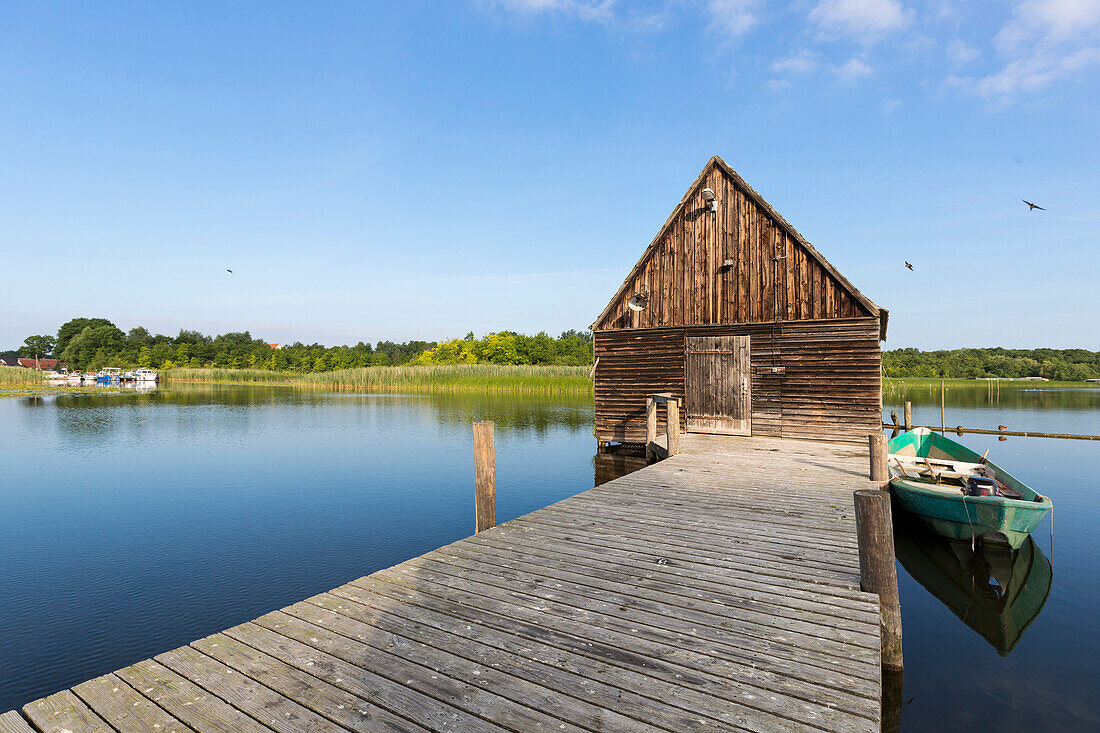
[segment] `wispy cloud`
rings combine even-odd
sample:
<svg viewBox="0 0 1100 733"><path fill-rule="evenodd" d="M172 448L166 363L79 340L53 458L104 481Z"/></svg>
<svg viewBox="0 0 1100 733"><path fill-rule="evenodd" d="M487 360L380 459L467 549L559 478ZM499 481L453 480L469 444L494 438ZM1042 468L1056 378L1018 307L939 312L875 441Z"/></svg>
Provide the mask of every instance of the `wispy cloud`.
<svg viewBox="0 0 1100 733"><path fill-rule="evenodd" d="M765 81L765 87L773 91L781 91L792 86L791 82L784 79L773 78Z"/></svg>
<svg viewBox="0 0 1100 733"><path fill-rule="evenodd" d="M760 11L761 4L759 0L711 0L708 4L708 11L711 18L711 27L730 39L737 39L756 26L761 22Z"/></svg>
<svg viewBox="0 0 1100 733"><path fill-rule="evenodd" d="M535 16L549 14L558 14L577 18L584 21L609 22L614 16L616 0L493 0L490 4L494 7L519 15Z"/></svg>
<svg viewBox="0 0 1100 733"><path fill-rule="evenodd" d="M662 31L671 16L676 0L658 0L654 2L632 4L626 7L617 0L475 0L475 4L485 10L528 21L544 18L560 18L586 23L595 23L629 33L644 34Z"/></svg>
<svg viewBox="0 0 1100 733"><path fill-rule="evenodd" d="M809 18L825 35L838 36L846 36L863 43L871 43L893 32L906 28L912 22L914 14L912 10L905 7L897 0L822 0L810 11Z"/></svg>
<svg viewBox="0 0 1100 733"><path fill-rule="evenodd" d="M865 54L859 54L850 58L847 62L838 66L834 66L832 70L839 80L845 82L851 82L871 75L874 71L873 67L866 63Z"/></svg>
<svg viewBox="0 0 1100 733"><path fill-rule="evenodd" d="M1003 106L1012 104L1020 94L1042 90L1059 80L1075 78L1100 65L1100 0L1026 0L1016 7L1011 18L1003 25L993 42L1005 64L1000 70L985 76L977 77L950 75L945 83L983 98L993 104Z"/></svg>
<svg viewBox="0 0 1100 733"><path fill-rule="evenodd" d="M947 55L949 60L956 65L964 65L973 61L981 56L981 52L961 40L956 39L947 46Z"/></svg>
<svg viewBox="0 0 1100 733"><path fill-rule="evenodd" d="M817 54L810 50L803 48L785 58L779 59L772 63L771 67L774 72L778 73L801 74L809 73L817 68Z"/></svg>

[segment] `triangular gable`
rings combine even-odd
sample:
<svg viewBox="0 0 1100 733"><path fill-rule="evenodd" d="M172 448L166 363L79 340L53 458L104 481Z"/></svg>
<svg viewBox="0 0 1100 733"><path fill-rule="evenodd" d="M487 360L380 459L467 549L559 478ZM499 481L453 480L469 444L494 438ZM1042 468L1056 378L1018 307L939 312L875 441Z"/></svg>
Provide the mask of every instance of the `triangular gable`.
<svg viewBox="0 0 1100 733"><path fill-rule="evenodd" d="M882 310L859 291L723 160L715 155L708 162L682 198L607 306L590 328L595 331L609 328L624 327L611 322L623 320L625 298L640 290L639 281L643 277L652 284L654 277L646 268L656 268L652 261L661 253L669 259L669 247L684 247L671 243L684 237L683 227L691 228L693 220L699 218L700 191L716 168L738 193L738 199L750 202L756 208L753 234L745 233L744 238L774 238L776 243L782 241L783 252L794 255L790 263L784 263L783 277L791 278L795 260L803 261L805 268L817 267L818 285L829 292L828 304L832 307L834 295L837 308L827 308L832 318L845 315L876 316L885 321L886 311ZM788 320L793 308L795 320L817 317L811 307L811 315L797 312L791 285L775 281L770 285L777 290L775 294L777 302L780 295L784 297L784 313L779 313L780 305L771 306L772 314L767 320ZM713 268L720 245L710 241L701 246L711 248L709 252L698 250L682 262L675 277L683 277L683 268L699 268L697 275L703 272L702 267ZM752 322L752 319L739 319L732 313L725 317L679 322L637 324L628 327L646 327L650 325L707 325L732 322ZM704 284L712 315L720 313L723 307L714 308L714 297L730 297L731 294L721 292L723 285L719 283ZM767 266L757 263L757 268L764 268L753 274L746 269L742 275L739 271L734 276L763 278L767 286ZM738 222L727 219L736 212L722 211L717 215L725 217L724 223L736 229ZM707 235L696 233L696 248ZM727 278L726 287L733 289L737 286ZM734 201L722 201L721 206L732 206ZM757 254L760 260L767 256L765 252ZM670 263L664 263L665 269L673 269ZM690 213L686 210L690 203L694 208ZM814 290L815 300L822 297ZM663 293L656 293L657 298L665 297ZM709 279L709 270L702 280ZM696 293L692 292L685 297L694 297ZM688 240L693 235L687 231Z"/></svg>

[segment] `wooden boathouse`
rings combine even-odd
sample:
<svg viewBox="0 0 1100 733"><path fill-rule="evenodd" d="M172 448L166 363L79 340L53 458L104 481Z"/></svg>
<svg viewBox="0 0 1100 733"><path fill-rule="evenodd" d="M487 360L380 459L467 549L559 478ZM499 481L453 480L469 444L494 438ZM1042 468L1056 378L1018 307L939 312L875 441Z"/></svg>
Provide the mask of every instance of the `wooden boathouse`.
<svg viewBox="0 0 1100 733"><path fill-rule="evenodd" d="M708 161L595 323L595 427L598 442L640 443L646 439L646 395L665 392L680 402L680 429L692 432L864 442L868 433L881 430L881 340L885 339L888 313L863 295L718 155Z"/></svg>

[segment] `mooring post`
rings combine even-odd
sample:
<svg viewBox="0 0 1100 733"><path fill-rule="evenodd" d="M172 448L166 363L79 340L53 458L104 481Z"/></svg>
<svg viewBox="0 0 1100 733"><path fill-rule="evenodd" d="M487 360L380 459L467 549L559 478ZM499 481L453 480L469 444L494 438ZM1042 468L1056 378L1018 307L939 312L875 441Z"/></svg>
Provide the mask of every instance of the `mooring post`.
<svg viewBox="0 0 1100 733"><path fill-rule="evenodd" d="M945 433L945 427L946 423L945 418L945 380L941 378L941 434Z"/></svg>
<svg viewBox="0 0 1100 733"><path fill-rule="evenodd" d="M669 399L666 404L666 436L667 440L668 456L679 454L680 440L680 433L678 401L675 399Z"/></svg>
<svg viewBox="0 0 1100 733"><path fill-rule="evenodd" d="M907 432L912 430L912 409L911 402L907 401L904 404L904 427Z"/></svg>
<svg viewBox="0 0 1100 733"><path fill-rule="evenodd" d="M887 452L887 441L885 435L880 432L868 434L870 463L869 472L869 479L882 485L888 481Z"/></svg>
<svg viewBox="0 0 1100 733"><path fill-rule="evenodd" d="M862 590L879 595L880 611L881 663L885 670L899 670L903 669L901 614L896 572L889 492L873 489L855 491L854 496Z"/></svg>
<svg viewBox="0 0 1100 733"><path fill-rule="evenodd" d="M473 422L474 453L475 461L475 534L494 527L496 523L495 500L495 423L491 421Z"/></svg>
<svg viewBox="0 0 1100 733"><path fill-rule="evenodd" d="M651 396L647 396L646 403L646 424L645 455L647 462L654 460L656 456L653 450L653 444L656 440L657 430L657 404L655 399Z"/></svg>

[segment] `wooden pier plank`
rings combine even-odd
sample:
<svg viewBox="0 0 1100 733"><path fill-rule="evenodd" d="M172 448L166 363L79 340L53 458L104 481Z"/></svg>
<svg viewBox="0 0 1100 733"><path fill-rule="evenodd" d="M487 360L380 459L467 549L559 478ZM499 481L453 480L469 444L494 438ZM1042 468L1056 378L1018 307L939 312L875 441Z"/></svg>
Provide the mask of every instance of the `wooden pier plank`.
<svg viewBox="0 0 1100 733"><path fill-rule="evenodd" d="M582 729L545 713L515 702L494 692L485 690L473 683L439 672L434 665L426 667L409 662L395 652L398 647L409 646L409 642L372 627L358 627L341 617L309 604L302 603L257 619L256 623L305 643L356 666L380 673L434 699L434 705L452 707L488 721L492 721L502 728L520 733L524 731L561 731L574 732ZM383 653L367 640L395 649L390 653ZM422 651L427 654L435 651L424 647ZM294 614L306 616L312 620L307 621Z"/></svg>
<svg viewBox="0 0 1100 733"><path fill-rule="evenodd" d="M14 711L10 711L0 715L0 733L34 733L34 730L18 712Z"/></svg>
<svg viewBox="0 0 1100 733"><path fill-rule="evenodd" d="M321 607L391 629L398 629L422 643L430 644L562 692L611 709L624 704L623 713L671 731L686 730L707 722L691 708L679 710L660 699L647 698L636 692L644 676L595 662L585 657L464 619L399 601L347 585L344 595L322 594L307 601Z"/></svg>
<svg viewBox="0 0 1100 733"><path fill-rule="evenodd" d="M319 677L301 671L224 634L216 634L192 643L192 647L264 685L341 726L358 731L425 731L426 729L375 705L366 699L351 694Z"/></svg>
<svg viewBox="0 0 1100 733"><path fill-rule="evenodd" d="M114 674L99 677L76 686L72 690L89 707L121 733L144 733L148 731L159 733L185 733L191 730Z"/></svg>
<svg viewBox="0 0 1100 733"><path fill-rule="evenodd" d="M67 731L78 731L90 733L113 733L113 728L98 716L71 691L65 690L25 705L22 712L31 722L35 728L43 733L63 733Z"/></svg>
<svg viewBox="0 0 1100 733"><path fill-rule="evenodd" d="M260 733L271 730L226 702L153 660L147 660L115 672L118 676L162 708L198 733Z"/></svg>
<svg viewBox="0 0 1100 733"><path fill-rule="evenodd" d="M880 717L879 620L877 597L860 592L852 491L866 486L866 452L839 445L687 434L678 455L518 519L285 608L26 706L27 721L12 712L0 718L0 733L25 733L29 730L194 732L362 730L367 731L629 731L635 733L694 731L875 731Z"/></svg>
<svg viewBox="0 0 1100 733"><path fill-rule="evenodd" d="M316 645L323 644L324 629L291 626L286 623L286 614L274 612L249 623L234 627L224 632L229 636L303 671L319 675L330 684L408 718L424 728L440 732L467 729L499 732L505 729L447 704L434 697L375 673L374 669L386 662L382 656L369 669L347 661Z"/></svg>

